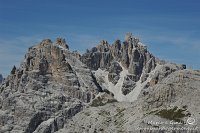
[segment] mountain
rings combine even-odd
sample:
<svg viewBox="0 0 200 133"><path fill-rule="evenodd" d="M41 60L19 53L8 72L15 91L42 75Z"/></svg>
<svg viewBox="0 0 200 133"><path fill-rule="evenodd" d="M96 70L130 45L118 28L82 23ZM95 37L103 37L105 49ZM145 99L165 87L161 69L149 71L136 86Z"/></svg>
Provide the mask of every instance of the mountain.
<svg viewBox="0 0 200 133"><path fill-rule="evenodd" d="M59 133L84 132L110 132L157 133L166 133L170 132L177 133L181 132L190 133L198 133L199 120L200 116L200 104L199 100L200 92L200 71L186 69L186 65L180 64L170 63L160 60L148 51L148 48L130 33L127 33L123 42L116 40L113 44L109 44L106 40L101 41L97 46L92 48L82 55L77 52L71 52L68 45L65 41L65 39L59 38L54 42L49 39L45 39L37 45L30 47L24 59L18 68L14 67L11 71L11 73L0 86L0 130L2 133L6 132L17 133L51 133L55 132Z"/></svg>

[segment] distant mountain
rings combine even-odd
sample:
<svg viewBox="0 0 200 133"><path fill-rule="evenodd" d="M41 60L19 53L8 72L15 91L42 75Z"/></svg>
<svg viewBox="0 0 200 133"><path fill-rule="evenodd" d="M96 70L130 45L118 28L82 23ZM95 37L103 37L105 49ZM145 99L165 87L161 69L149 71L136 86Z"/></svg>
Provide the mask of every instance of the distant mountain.
<svg viewBox="0 0 200 133"><path fill-rule="evenodd" d="M82 55L77 52L71 52L67 44L64 39L58 38L54 43L49 39L44 40L38 44L29 48L19 68L14 67L11 71L11 73L0 86L0 132L22 133L49 133L55 132L59 133L84 132L110 132L157 133L177 133L181 132L188 133L199 133L197 128L200 124L199 120L200 116L200 104L199 100L200 94L200 71L189 70L182 64L169 63L160 60L148 51L148 48L130 33L127 33L123 42L116 40L113 44L109 44L106 40L101 41L97 46L92 48Z"/></svg>
<svg viewBox="0 0 200 133"><path fill-rule="evenodd" d="M1 73L0 76L0 85L3 81L3 77Z"/></svg>

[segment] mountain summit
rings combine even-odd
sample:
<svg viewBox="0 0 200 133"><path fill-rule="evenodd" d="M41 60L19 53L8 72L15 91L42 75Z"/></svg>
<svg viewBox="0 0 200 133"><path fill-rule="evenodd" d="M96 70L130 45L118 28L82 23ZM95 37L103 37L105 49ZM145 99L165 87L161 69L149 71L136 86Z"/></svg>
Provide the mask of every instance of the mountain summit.
<svg viewBox="0 0 200 133"><path fill-rule="evenodd" d="M162 77L154 74L155 72L165 68L167 64L164 63L150 53L145 45L141 43L139 39L134 37L131 33L127 33L125 37L125 41L121 42L120 40L116 40L112 45L108 44L108 42L104 40L100 42L100 44L85 53L81 57L81 61L88 66L88 68L94 71L97 79L103 88L108 90L113 93L115 98L119 101L132 101L136 100L142 89L148 86L148 85L152 86L158 82ZM173 69L178 70L185 69L185 65L179 65L171 64L167 69ZM169 71L164 73L163 77L172 72L170 70L166 70Z"/></svg>
<svg viewBox="0 0 200 133"><path fill-rule="evenodd" d="M165 62L160 60L150 53L145 45L141 43L139 39L135 37L130 33L127 33L123 42L116 40L113 44L109 44L106 40L102 40L97 46L87 51L82 55L77 52L71 52L64 38L58 38L54 43L49 39L45 39L38 44L29 48L19 68L13 68L10 74L0 86L0 132L23 133L51 133L55 132L59 133L84 132L125 132L144 133L148 132L157 133L157 131L164 133L172 132L174 133L182 131L187 132L187 130L168 130L164 128L161 130L150 130L152 127L158 129L164 126L155 122L165 122L167 128L173 127L174 128L186 127L194 129L200 125L199 121L200 101L199 103L200 90L198 86L200 86L200 71L188 70L185 65ZM177 124L170 125L172 121ZM149 130L143 130L146 126ZM192 123L188 120L195 120ZM198 132L196 129L191 132Z"/></svg>

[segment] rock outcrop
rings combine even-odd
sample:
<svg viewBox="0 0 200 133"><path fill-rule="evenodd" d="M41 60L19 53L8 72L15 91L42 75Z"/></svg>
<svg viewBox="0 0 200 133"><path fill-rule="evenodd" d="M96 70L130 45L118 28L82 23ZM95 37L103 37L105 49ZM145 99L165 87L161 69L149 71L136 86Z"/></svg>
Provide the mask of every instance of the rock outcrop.
<svg viewBox="0 0 200 133"><path fill-rule="evenodd" d="M123 82L123 86L122 91L124 95L126 95L132 91L136 85L135 85L142 77L143 76L147 76L151 71L155 69L156 65L158 64L155 57L147 50L147 47L140 42L139 39L135 38L131 33L127 33L125 37L125 41L121 44L121 40L116 40L112 45L108 44L108 42L104 40L100 42L100 44L90 50L89 50L81 57L81 61L85 64L91 69L95 71L99 69L101 69L109 72L108 76L108 80L114 84L115 86L120 78L120 73L123 69L121 68L124 68L124 70L128 70L128 74L124 76ZM146 81L145 77L142 82Z"/></svg>
<svg viewBox="0 0 200 133"><path fill-rule="evenodd" d="M110 132L108 133L116 132L129 133L127 132L140 133L199 133L200 117L199 113L200 109L200 102L198 99L200 94L200 90L198 86L200 85L200 71L186 70L180 70L172 73L159 83L153 87L149 87L149 94L140 97L136 102L132 103L116 102L107 104L103 106L98 106L90 108L85 109L74 117L72 118L73 120L68 123L65 128L60 130L56 133L75 132L87 132L91 133L96 132ZM140 94L143 95L143 93Z"/></svg>
<svg viewBox="0 0 200 133"><path fill-rule="evenodd" d="M58 130L63 127L65 121L80 111L81 111L85 103L89 103L98 93L102 91L90 69L89 69L80 61L74 56L74 53L70 52L66 44L64 39L58 38L54 44L50 39L46 39L36 46L30 47L24 59L19 68L14 67L11 72L11 73L5 80L5 82L1 85L0 90L1 93L0 98L0 108L2 117L0 125L2 131L19 132L24 132L28 133L37 132L48 132L50 129L52 133L53 132ZM76 107L76 103L78 103Z"/></svg>

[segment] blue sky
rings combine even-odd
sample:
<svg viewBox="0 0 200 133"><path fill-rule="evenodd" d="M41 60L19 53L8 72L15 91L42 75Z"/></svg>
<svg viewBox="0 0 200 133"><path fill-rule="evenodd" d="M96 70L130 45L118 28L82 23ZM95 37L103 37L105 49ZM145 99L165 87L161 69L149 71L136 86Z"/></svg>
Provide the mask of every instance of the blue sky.
<svg viewBox="0 0 200 133"><path fill-rule="evenodd" d="M145 44L146 44L152 53L159 58L174 62L187 64L189 66L195 69L200 69L200 0L117 0L37 0L0 0L0 72L5 76L9 74L13 65L19 65L27 51L27 48L38 43L45 38L49 38L54 41L57 37L64 37L72 50L76 49L81 52L84 52L86 48L90 48L96 45L102 39L108 40L110 44L117 39L124 39L125 32L131 32Z"/></svg>

